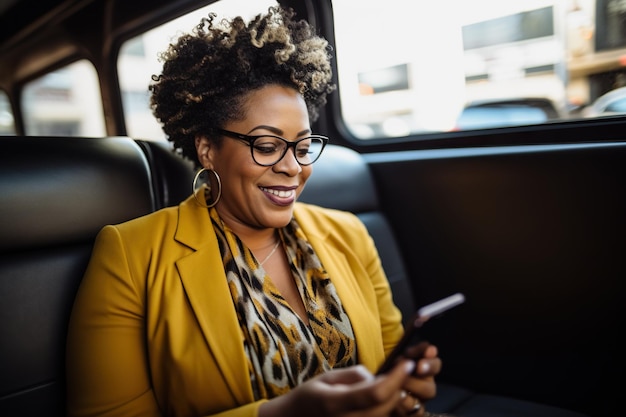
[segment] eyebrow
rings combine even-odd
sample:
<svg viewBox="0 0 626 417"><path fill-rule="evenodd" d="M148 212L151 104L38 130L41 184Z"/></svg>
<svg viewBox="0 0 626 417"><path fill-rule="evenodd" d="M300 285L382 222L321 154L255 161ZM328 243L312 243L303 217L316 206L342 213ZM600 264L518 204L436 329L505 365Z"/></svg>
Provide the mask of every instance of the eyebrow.
<svg viewBox="0 0 626 417"><path fill-rule="evenodd" d="M249 135L256 130L261 129L267 130L277 135L281 136L285 133L282 130L275 127L264 125L259 125L250 130L247 134L248 135ZM305 130L298 132L297 137L303 136L303 135L312 133L310 129L305 129Z"/></svg>

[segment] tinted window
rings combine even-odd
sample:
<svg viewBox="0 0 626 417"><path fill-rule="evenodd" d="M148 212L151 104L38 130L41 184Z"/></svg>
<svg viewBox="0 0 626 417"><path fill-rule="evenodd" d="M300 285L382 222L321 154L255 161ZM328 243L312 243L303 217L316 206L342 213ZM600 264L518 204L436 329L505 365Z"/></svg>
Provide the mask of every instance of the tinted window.
<svg viewBox="0 0 626 417"><path fill-rule="evenodd" d="M8 97L4 91L0 91L0 135L15 135L15 130L13 113L11 109L10 103Z"/></svg>
<svg viewBox="0 0 626 417"><path fill-rule="evenodd" d="M477 129L495 127L519 125L538 123L542 123L548 120L546 113L539 109L530 107L520 106L509 106L505 107L469 107L465 109L458 118L456 128L462 130Z"/></svg>
<svg viewBox="0 0 626 417"><path fill-rule="evenodd" d="M607 112L626 113L626 97L624 97L608 105L606 109Z"/></svg>
<svg viewBox="0 0 626 417"><path fill-rule="evenodd" d="M457 130L543 123L582 117L583 110L607 92L626 85L626 2L607 0L528 0L519 2L483 0L446 0L423 2L411 0L387 0L384 6L364 2L355 7L353 2L334 0L333 7L341 110L345 124L357 139L393 137ZM475 104L481 102L505 103L536 99L546 100L546 108L523 105L475 109ZM607 53L607 43L614 48Z"/></svg>
<svg viewBox="0 0 626 417"><path fill-rule="evenodd" d="M22 102L26 134L36 136L85 136L100 137L106 135L99 85L95 69L88 61L82 60L50 73L27 84L23 92Z"/></svg>

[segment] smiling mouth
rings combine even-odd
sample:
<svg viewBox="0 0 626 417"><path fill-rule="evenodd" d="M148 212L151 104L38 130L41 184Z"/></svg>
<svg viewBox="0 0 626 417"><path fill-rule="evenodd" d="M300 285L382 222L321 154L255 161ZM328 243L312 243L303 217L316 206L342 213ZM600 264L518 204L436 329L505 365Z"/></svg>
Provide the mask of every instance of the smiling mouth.
<svg viewBox="0 0 626 417"><path fill-rule="evenodd" d="M259 187L261 190L265 192L273 195L280 198L288 198L293 196L294 192L294 190L277 190L263 187Z"/></svg>

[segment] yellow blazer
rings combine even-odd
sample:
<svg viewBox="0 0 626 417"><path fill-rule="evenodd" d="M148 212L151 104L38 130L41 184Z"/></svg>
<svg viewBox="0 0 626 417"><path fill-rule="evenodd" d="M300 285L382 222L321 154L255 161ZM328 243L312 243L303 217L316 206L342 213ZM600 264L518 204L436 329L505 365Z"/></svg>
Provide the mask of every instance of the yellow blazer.
<svg viewBox="0 0 626 417"><path fill-rule="evenodd" d="M236 416L256 416L261 401L254 402L243 346L243 338L227 284L217 240L206 209L201 207L191 197L176 207L168 208L122 224L104 227L97 237L91 260L77 295L70 322L67 349L68 412L70 416L197 416L205 415ZM401 315L392 302L390 289L375 247L363 224L353 214L297 203L294 215L329 274L353 326L359 362L373 372L402 334Z"/></svg>

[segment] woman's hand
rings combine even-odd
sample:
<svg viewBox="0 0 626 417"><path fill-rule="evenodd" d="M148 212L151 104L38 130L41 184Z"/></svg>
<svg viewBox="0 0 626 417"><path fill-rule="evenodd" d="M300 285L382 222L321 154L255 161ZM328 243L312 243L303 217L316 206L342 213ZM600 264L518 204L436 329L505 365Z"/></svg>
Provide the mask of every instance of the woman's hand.
<svg viewBox="0 0 626 417"><path fill-rule="evenodd" d="M434 398L436 394L436 386L434 378L441 370L442 362L438 356L438 352L436 346L423 342L407 350L406 356L418 361L414 372L407 378L403 387L402 399L399 406L395 411L396 415L401 416L422 417L425 413L424 403L430 399Z"/></svg>
<svg viewBox="0 0 626 417"><path fill-rule="evenodd" d="M320 417L388 417L397 409L402 406L403 400L402 396L403 388L415 384L408 384L408 380L415 371L415 362L411 360L402 360L389 372L383 375L374 376L362 366L333 370L312 379L299 386L288 393L263 404L259 411L259 417L275 416ZM431 360L439 361L431 358L422 361L422 366L430 365ZM427 393L424 388L416 386L422 394ZM421 377L411 378L416 379L422 385ZM432 366L438 366L435 362Z"/></svg>

